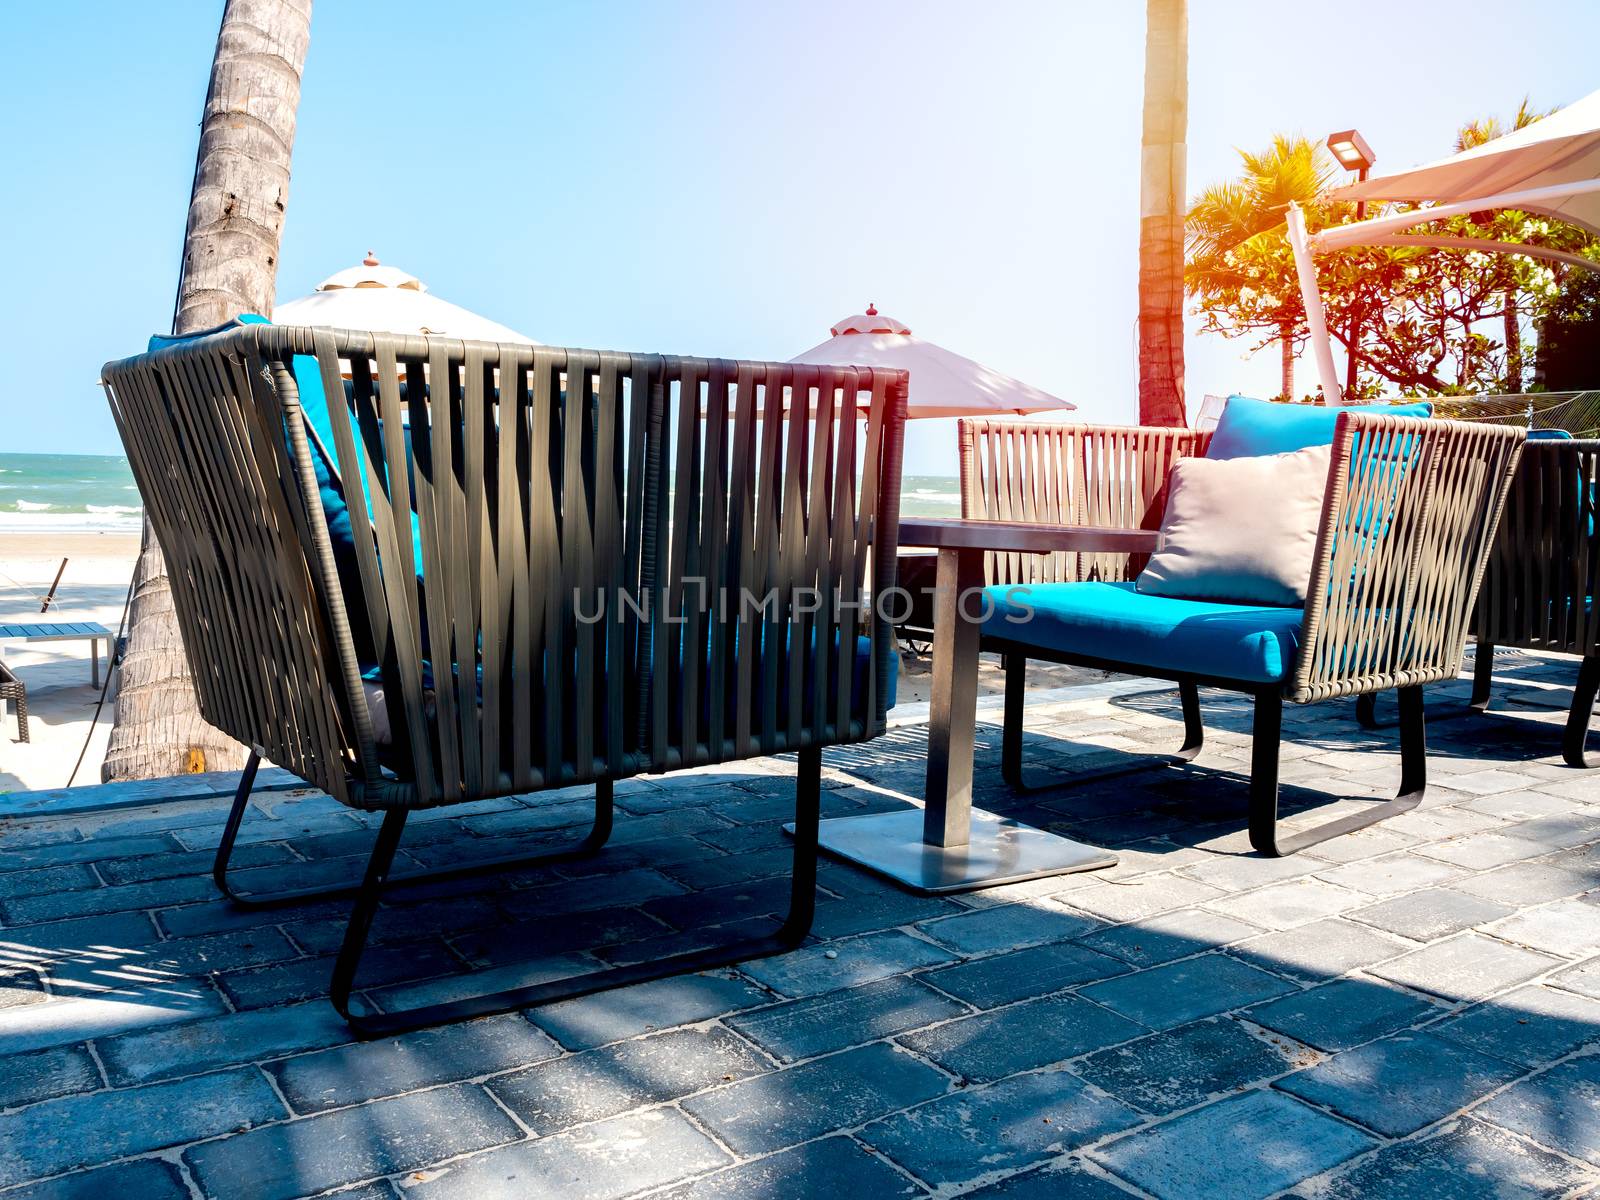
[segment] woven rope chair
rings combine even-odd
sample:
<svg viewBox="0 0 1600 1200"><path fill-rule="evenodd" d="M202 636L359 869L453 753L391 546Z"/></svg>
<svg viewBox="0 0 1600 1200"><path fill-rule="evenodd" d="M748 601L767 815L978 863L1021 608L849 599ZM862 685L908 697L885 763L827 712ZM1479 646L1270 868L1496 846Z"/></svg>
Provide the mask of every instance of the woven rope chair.
<svg viewBox="0 0 1600 1200"><path fill-rule="evenodd" d="M960 485L963 518L978 520L1007 520L1148 529L1159 529L1165 506L1168 471L1179 458L1204 454L1212 434L1185 429L1048 423L1015 419L963 419L958 426ZM1095 580L1120 581L1135 578L1148 559L1142 555L1058 552L1046 555L1007 553L986 555L985 583L990 586ZM1024 792L1051 789L1027 785L1022 768L1023 719L1028 652L1019 649L1004 654L1005 700L1002 745L1002 778L1012 789ZM1170 761L1189 762L1202 750L1204 734L1196 684L1184 680L1178 685L1185 726L1185 742Z"/></svg>
<svg viewBox="0 0 1600 1200"><path fill-rule="evenodd" d="M1472 630L1477 643L1470 708L1482 712L1490 699L1495 646L1503 646L1577 656L1581 660L1563 737L1563 757L1571 767L1586 768L1585 742L1600 683L1600 454L1600 440L1529 440L1521 458L1480 592ZM1359 712L1364 725L1375 726L1372 697L1363 697Z"/></svg>
<svg viewBox="0 0 1600 1200"><path fill-rule="evenodd" d="M1285 680L1271 685L1121 661L1109 645L1104 656L1063 654L1012 638L986 636L985 645L1015 659L1030 657L1175 680L1180 684L1189 736L1184 756L1199 748L1195 687L1211 685L1252 695L1255 708L1249 816L1250 842L1260 853L1284 855L1405 811L1419 803L1427 780L1422 686L1458 675L1466 630L1524 437L1521 429L1368 414L1340 413L1337 422L1314 564L1300 629L1300 649ZM1033 502L1038 519L1151 526L1159 523L1165 468L1174 457L1203 449L1203 437L1183 431L1065 428L1053 440L1061 454L1032 453L1022 422L969 422L962 430L963 493L971 517L993 513L1004 490L1013 508ZM1399 688L1402 777L1397 798L1286 837L1277 833L1279 749L1283 701L1306 703ZM1013 774L1020 758L1021 688L1013 705L1008 673L1006 740ZM1071 581L1094 571L1130 574L1136 565L1115 560L1054 566ZM1033 564L1012 565L996 557L994 583L1034 583Z"/></svg>
<svg viewBox="0 0 1600 1200"><path fill-rule="evenodd" d="M235 904L259 908L348 895L355 901L330 988L332 1001L363 1037L510 1009L778 952L807 935L814 904L821 748L883 733L894 659L891 632L875 608L833 604L893 586L906 380L904 372L622 354L248 324L105 366L102 379L173 582L174 599L203 717L252 749L216 858L214 878ZM426 875L431 880L597 853L611 832L613 781L629 776L781 753L799 753L792 901L786 922L768 937L399 1013L353 1012L350 1002L362 949L411 811L588 783L596 790L593 830L573 848ZM273 896L243 896L229 885L226 869L262 756L354 807L384 813L361 883ZM327 517L330 486L350 509L342 543ZM312 421L313 397L325 407L329 446Z"/></svg>

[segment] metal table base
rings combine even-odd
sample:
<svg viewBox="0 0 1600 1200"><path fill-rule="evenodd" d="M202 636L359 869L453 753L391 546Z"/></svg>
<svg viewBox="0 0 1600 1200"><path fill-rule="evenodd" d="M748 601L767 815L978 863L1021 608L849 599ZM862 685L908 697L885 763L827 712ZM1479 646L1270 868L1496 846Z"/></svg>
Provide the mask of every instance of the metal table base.
<svg viewBox="0 0 1600 1200"><path fill-rule="evenodd" d="M1116 853L1086 845L977 808L970 811L970 835L966 845L943 847L924 842L924 810L908 809L895 812L828 819L820 823L819 844L824 851L875 871L915 891L932 894L972 890L1047 876L1110 867L1117 863Z"/></svg>

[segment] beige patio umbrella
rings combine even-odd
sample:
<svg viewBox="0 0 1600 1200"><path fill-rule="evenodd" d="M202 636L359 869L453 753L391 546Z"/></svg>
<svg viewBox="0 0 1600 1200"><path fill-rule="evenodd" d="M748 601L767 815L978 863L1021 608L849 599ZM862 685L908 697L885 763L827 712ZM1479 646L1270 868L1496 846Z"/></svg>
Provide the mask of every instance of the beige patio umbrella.
<svg viewBox="0 0 1600 1200"><path fill-rule="evenodd" d="M907 418L1010 415L1045 411L1073 411L1076 406L966 357L915 336L905 324L880 314L870 302L865 313L848 316L831 327L828 339L788 361L817 365L855 365L909 370L911 376Z"/></svg>
<svg viewBox="0 0 1600 1200"><path fill-rule="evenodd" d="M273 322L407 334L431 334L455 338L532 345L542 344L519 332L432 295L416 275L381 264L370 250L361 264L336 273L320 283L312 294L274 306Z"/></svg>

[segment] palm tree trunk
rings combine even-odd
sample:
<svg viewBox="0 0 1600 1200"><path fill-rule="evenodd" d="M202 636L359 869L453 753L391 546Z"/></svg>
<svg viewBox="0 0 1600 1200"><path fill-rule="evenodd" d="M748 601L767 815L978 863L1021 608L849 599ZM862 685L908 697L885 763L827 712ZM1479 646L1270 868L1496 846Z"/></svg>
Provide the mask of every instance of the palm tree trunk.
<svg viewBox="0 0 1600 1200"><path fill-rule="evenodd" d="M215 326L243 312L271 313L302 71L309 40L311 0L226 0L204 109L173 326L179 335ZM230 769L243 763L244 749L201 719L160 549L147 522L136 572L128 640L102 779L156 778L191 771Z"/></svg>
<svg viewBox="0 0 1600 1200"><path fill-rule="evenodd" d="M1284 400L1292 402L1294 397L1295 355L1292 328L1284 328L1279 340L1280 347L1281 395Z"/></svg>
<svg viewBox="0 0 1600 1200"><path fill-rule="evenodd" d="M1519 316L1517 305L1517 291L1508 288L1504 296L1504 339L1506 359L1506 376L1505 389L1508 394L1520 394L1523 390L1523 359L1521 343Z"/></svg>
<svg viewBox="0 0 1600 1200"><path fill-rule="evenodd" d="M1183 279L1187 103L1187 0L1148 0L1142 150L1139 285L1139 413L1141 425L1186 425L1184 397Z"/></svg>

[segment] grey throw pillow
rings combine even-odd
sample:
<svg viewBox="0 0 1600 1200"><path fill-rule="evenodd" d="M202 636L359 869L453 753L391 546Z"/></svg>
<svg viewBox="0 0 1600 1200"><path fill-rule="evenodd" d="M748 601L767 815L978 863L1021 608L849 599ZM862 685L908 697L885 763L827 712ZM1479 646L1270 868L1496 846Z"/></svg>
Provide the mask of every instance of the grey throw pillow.
<svg viewBox="0 0 1600 1200"><path fill-rule="evenodd" d="M1322 445L1282 454L1230 459L1182 458L1171 468L1160 548L1135 582L1139 592L1177 598L1279 606L1303 606L1313 561L1332 448Z"/></svg>

